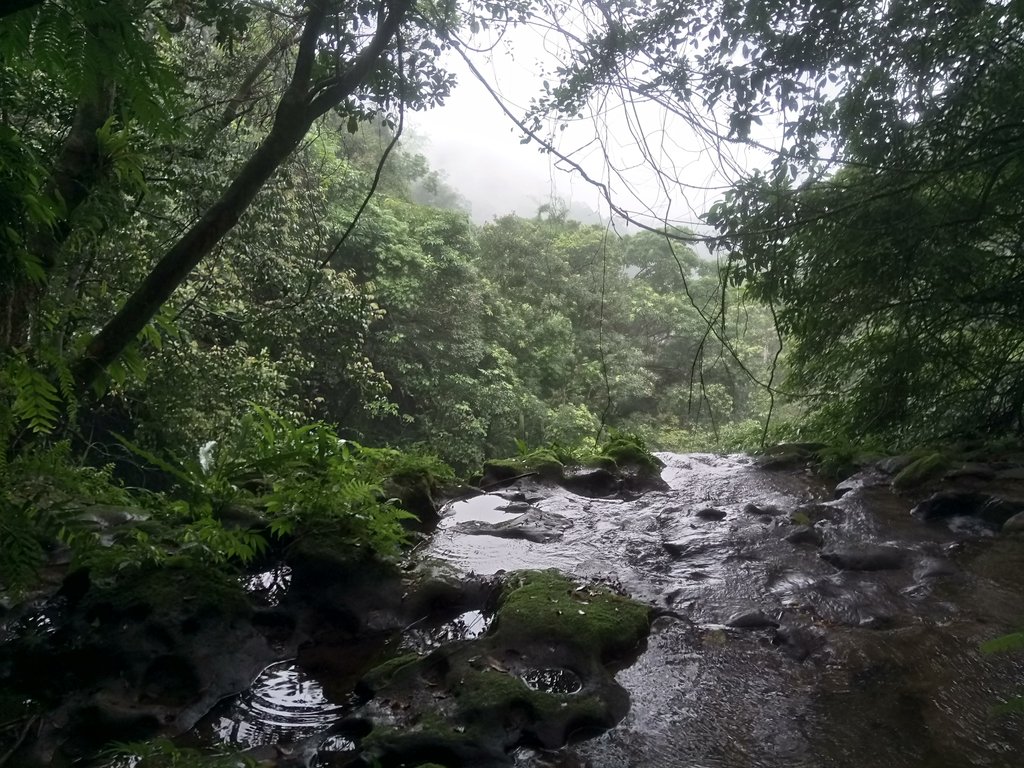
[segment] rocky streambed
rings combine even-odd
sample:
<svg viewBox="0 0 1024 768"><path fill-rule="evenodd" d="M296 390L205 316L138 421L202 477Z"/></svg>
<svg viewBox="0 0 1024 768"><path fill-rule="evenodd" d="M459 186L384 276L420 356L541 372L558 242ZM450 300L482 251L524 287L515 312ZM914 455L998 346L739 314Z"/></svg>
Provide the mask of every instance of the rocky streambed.
<svg viewBox="0 0 1024 768"><path fill-rule="evenodd" d="M665 467L653 491L609 482L607 475L577 476L557 484L534 474L511 479L492 492L446 505L439 523L399 571L363 564L312 543L249 580L246 605L183 581L169 583L168 607L144 606L125 595L66 594L34 614L36 650L10 638L1 659L6 676L43 675L46 662L62 669L68 700L37 723L13 764L66 764L104 739L173 735L181 748L236 747L267 766L401 765L484 766L882 766L931 768L1022 765L1024 718L999 707L1024 692L1024 652L984 653L981 645L1024 625L1024 473L1014 460L957 466L910 489L899 482L906 460L866 465L836 488L797 461L765 462L742 456L660 454Z"/></svg>

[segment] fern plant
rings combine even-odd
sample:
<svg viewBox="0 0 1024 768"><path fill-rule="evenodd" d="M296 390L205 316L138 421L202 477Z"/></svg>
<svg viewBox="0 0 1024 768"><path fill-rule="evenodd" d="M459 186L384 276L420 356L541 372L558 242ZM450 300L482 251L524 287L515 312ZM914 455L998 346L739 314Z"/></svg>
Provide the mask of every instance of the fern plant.
<svg viewBox="0 0 1024 768"><path fill-rule="evenodd" d="M263 530L278 539L299 536L332 536L387 556L396 553L405 539L405 521L415 518L384 490L389 478L401 483L421 482L433 486L453 479L453 472L442 461L425 454L407 454L391 449L371 449L339 438L331 426L321 423L298 424L267 409L253 404L236 429L216 444L207 444L201 461L160 457L121 437L122 444L176 480L180 499L166 508L177 515L178 525L167 545L176 540L178 554L189 553L208 561L220 559L247 562L267 548ZM263 519L258 530L229 527L224 523L225 513L238 506L249 508Z"/></svg>
<svg viewBox="0 0 1024 768"><path fill-rule="evenodd" d="M30 586L50 547L69 546L77 563L85 562L93 551L100 548L100 536L95 524L83 512L96 505L138 508L144 501L130 493L112 479L112 467L97 468L75 463L69 443L65 441L50 445L37 445L25 448L9 459L4 453L0 476L0 583L9 591L17 593Z"/></svg>

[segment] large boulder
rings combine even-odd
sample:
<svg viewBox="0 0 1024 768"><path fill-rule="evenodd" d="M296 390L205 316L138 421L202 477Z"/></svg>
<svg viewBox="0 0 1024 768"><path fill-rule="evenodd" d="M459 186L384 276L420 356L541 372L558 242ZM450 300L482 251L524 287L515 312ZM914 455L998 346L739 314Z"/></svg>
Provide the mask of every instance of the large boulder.
<svg viewBox="0 0 1024 768"><path fill-rule="evenodd" d="M999 528L1016 514L1024 511L1024 502L974 491L955 491L939 491L912 508L912 514L926 521L931 521L963 516L975 517L989 525Z"/></svg>
<svg viewBox="0 0 1024 768"><path fill-rule="evenodd" d="M620 720L628 710L628 696L612 676L618 666L634 658L649 630L650 609L603 587L576 584L554 571L512 573L504 579L492 631L483 637L443 646L424 656L405 654L369 672L358 688L367 701L354 715L371 728L358 742L365 760L383 765L418 765L431 760L446 765L511 766L510 752L521 744L556 750L581 730L605 730Z"/></svg>

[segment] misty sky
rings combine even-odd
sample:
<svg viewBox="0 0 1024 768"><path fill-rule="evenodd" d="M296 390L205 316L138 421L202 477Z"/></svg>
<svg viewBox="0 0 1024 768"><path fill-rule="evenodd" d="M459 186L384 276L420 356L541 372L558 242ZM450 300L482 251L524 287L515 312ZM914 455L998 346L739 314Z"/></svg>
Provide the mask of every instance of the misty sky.
<svg viewBox="0 0 1024 768"><path fill-rule="evenodd" d="M507 212L532 217L540 206L556 195L568 203L577 202L595 209L599 207L598 194L588 185L582 185L554 167L550 157L541 153L535 144L521 145L522 134L502 112L487 92L460 61L451 56L447 64L458 76L459 84L443 106L425 113L416 113L410 120L418 150L426 156L434 168L443 171L449 183L472 203L472 218L480 223ZM500 53L490 73L508 99L520 107L525 107L537 77L514 58Z"/></svg>
<svg viewBox="0 0 1024 768"><path fill-rule="evenodd" d="M472 218L480 223L505 213L534 216L539 206L556 197L568 204L572 212L588 209L608 214L600 192L584 180L557 167L553 157L541 153L535 143L521 144L522 135L458 57L450 54L445 65L457 75L459 83L443 107L409 116L414 145L472 205ZM688 126L650 105L632 105L629 113L620 108L585 117L556 132L559 149L584 164L589 175L610 185L616 202L653 224L666 218L692 228L727 183L721 172L722 156L697 140ZM526 27L510 31L491 52L474 56L474 63L515 113L522 115L540 89L544 70L552 70L557 41ZM678 184L660 183L649 157L639 156L639 143ZM604 160L606 151L616 158L620 173L609 172ZM738 165L749 162L740 154Z"/></svg>

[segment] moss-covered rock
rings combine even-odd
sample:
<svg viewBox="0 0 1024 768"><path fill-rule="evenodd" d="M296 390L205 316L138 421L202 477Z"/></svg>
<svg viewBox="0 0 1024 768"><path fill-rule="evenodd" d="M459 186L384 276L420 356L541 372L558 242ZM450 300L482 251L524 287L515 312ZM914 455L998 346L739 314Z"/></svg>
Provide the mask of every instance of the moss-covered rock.
<svg viewBox="0 0 1024 768"><path fill-rule="evenodd" d="M617 467L634 467L648 471L660 473L665 465L656 457L638 440L624 437L614 437L601 447L600 457L612 460Z"/></svg>
<svg viewBox="0 0 1024 768"><path fill-rule="evenodd" d="M496 621L497 635L502 642L513 645L539 639L564 645L584 655L606 661L622 656L635 649L649 631L650 609L602 586L578 586L556 570L520 572L509 578L504 588Z"/></svg>
<svg viewBox="0 0 1024 768"><path fill-rule="evenodd" d="M613 679L614 666L639 648L649 629L650 609L599 585L579 585L555 571L526 571L506 576L499 598L494 631L473 640L454 642L422 657L400 656L372 670L360 686L374 695L360 715L374 722L374 730L361 743L365 759L386 766L411 765L428 760L443 765L508 766L507 753L521 743L557 749L581 728L603 730L615 724L628 710L628 695ZM574 681L572 689L541 684L552 676Z"/></svg>
<svg viewBox="0 0 1024 768"><path fill-rule="evenodd" d="M927 452L915 458L895 475L890 483L895 490L904 490L916 487L928 481L938 477L950 467L950 459L948 455L942 452Z"/></svg>
<svg viewBox="0 0 1024 768"><path fill-rule="evenodd" d="M252 609L242 585L222 570L199 565L193 562L177 564L172 562L164 567L155 567L129 572L114 581L93 585L83 597L82 607L89 621L112 621L125 616L137 619L165 620L169 616L198 619L214 616L228 619L248 617Z"/></svg>
<svg viewBox="0 0 1024 768"><path fill-rule="evenodd" d="M395 675L401 670L419 661L421 657L416 653L403 654L388 660L370 670L359 683L359 688L367 695L372 696L374 692L382 689L391 683Z"/></svg>
<svg viewBox="0 0 1024 768"><path fill-rule="evenodd" d="M317 592L327 590L336 585L364 581L393 581L399 572L395 565L379 558L368 548L353 544L351 537L342 532L329 531L311 531L299 536L289 546L286 552L286 562L292 572L292 589L298 592L306 591Z"/></svg>
<svg viewBox="0 0 1024 768"><path fill-rule="evenodd" d="M564 470L564 466L554 453L547 449L540 449L524 455L505 459L493 459L485 462L481 482L485 486L496 485L527 474L536 474L547 479L558 481L561 477Z"/></svg>

